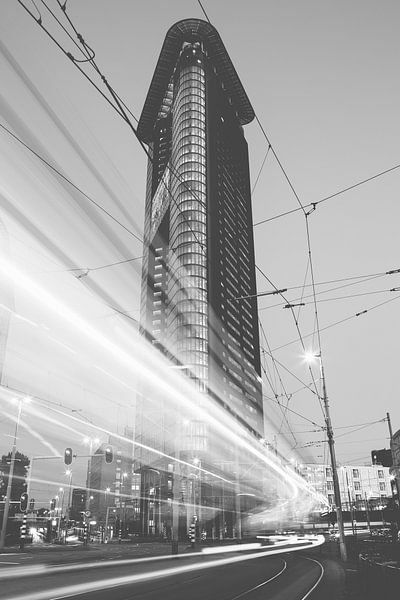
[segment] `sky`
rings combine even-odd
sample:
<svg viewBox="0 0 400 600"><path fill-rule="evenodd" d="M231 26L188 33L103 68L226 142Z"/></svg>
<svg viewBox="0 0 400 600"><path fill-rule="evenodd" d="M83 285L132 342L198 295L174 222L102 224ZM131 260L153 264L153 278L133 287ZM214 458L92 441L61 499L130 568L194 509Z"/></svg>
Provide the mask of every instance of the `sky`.
<svg viewBox="0 0 400 600"><path fill-rule="evenodd" d="M398 241L400 169L396 169L316 205L308 217L309 244L302 210L268 221L273 217L317 202L400 164L398 148L400 88L397 72L400 44L397 30L400 8L396 1L267 1L203 0L203 8L219 32L259 119L244 127L250 155L258 292L284 289L289 303L305 303L290 312L278 294L259 297L259 316L267 339L262 336L266 427L266 440L302 462L327 462L328 456L323 415L316 394L301 388L313 382L303 350L322 354L338 459L341 464L368 464L371 449L389 447L386 413L390 413L394 432L400 428L399 378L398 371L400 290L400 274L384 274L400 268ZM9 328L2 380L3 414L0 418L0 453L10 450L15 408L9 403L14 391L42 399L24 408L19 448L35 455L58 455L66 445L83 450L82 436L98 434L96 427L119 432L132 421L132 393L136 379L135 370L106 345L113 342L126 353L138 352L134 335L139 309L146 157L132 131L16 0L4 0L0 8L2 93L0 101L0 123L61 172L75 187L60 177L12 137L4 128L0 128L0 217L8 233L2 235L3 256L18 269L2 279L2 305L9 307ZM206 18L197 1L69 0L67 12L95 55L98 66L135 116L139 118L165 35L172 23L188 17ZM78 57L77 50L40 1L25 3L64 48ZM55 458L48 484L49 494L64 476L60 462ZM315 283L321 343L318 347L311 283L311 264ZM52 462L37 462L37 475L45 480ZM63 16L55 0L46 3L62 21ZM320 387L319 360L313 366L313 377ZM86 73L95 76L89 65L80 64ZM81 459L81 484L87 464ZM67 422L69 429L58 427L59 418ZM99 77L96 83L107 93Z"/></svg>

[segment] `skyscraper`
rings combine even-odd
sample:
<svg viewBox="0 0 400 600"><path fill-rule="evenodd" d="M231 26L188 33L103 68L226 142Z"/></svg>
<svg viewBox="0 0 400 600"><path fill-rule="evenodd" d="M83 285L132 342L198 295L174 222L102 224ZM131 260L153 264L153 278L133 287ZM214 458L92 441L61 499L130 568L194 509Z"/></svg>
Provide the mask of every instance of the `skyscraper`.
<svg viewBox="0 0 400 600"><path fill-rule="evenodd" d="M218 403L252 435L263 437L263 419L255 270L248 152L243 127L254 119L253 109L218 32L209 23L199 19L185 19L173 25L166 35L138 125L138 136L149 148L145 217L141 318L142 332L160 349L174 358L184 369L198 391ZM192 419L187 425L186 440L181 449L189 457L210 462L217 442L211 439L211 432L201 420ZM142 411L151 410L151 398L142 404Z"/></svg>

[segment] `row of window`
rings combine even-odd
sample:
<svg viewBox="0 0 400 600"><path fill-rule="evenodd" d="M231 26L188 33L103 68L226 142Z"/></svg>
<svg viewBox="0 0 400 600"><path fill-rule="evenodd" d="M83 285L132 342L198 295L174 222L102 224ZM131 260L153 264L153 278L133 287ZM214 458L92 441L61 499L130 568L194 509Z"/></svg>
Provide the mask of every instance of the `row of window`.
<svg viewBox="0 0 400 600"><path fill-rule="evenodd" d="M198 164L206 165L205 151L201 154L194 152L188 152L184 146L179 153L175 155L174 163L176 168L183 164L188 162L192 162Z"/></svg>
<svg viewBox="0 0 400 600"><path fill-rule="evenodd" d="M177 352L188 351L194 351L203 352L208 355L208 342L206 338L197 338L189 337L182 339L178 339L177 344Z"/></svg>
<svg viewBox="0 0 400 600"><path fill-rule="evenodd" d="M201 86L186 85L183 87L181 87L177 93L175 100L175 107L180 104L182 104L185 100L187 98L199 100L204 104L204 91Z"/></svg>
<svg viewBox="0 0 400 600"><path fill-rule="evenodd" d="M201 182L204 186L204 192L205 190L205 184L206 182L204 174L191 171L192 172L184 173L179 177L180 181L178 186L178 190L180 183L181 189L187 190L189 185L193 189L195 189L193 185L194 182Z"/></svg>
<svg viewBox="0 0 400 600"><path fill-rule="evenodd" d="M174 295L170 294L170 302L177 306L182 302L187 300L198 301L207 301L207 290L196 287L194 288L185 288L187 289L178 288ZM183 310L180 308L181 312Z"/></svg>
<svg viewBox="0 0 400 600"><path fill-rule="evenodd" d="M182 314L187 315L191 313L197 313L205 315L208 315L208 305L206 301L201 301L197 300L197 301L188 299L179 302L179 306L174 303L171 309L171 315L175 315Z"/></svg>
<svg viewBox="0 0 400 600"><path fill-rule="evenodd" d="M190 231L183 232L175 237L173 241L173 246L179 255L180 253L178 247L182 245L199 244L200 246L204 246L206 242L206 235L190 229ZM189 251L192 251L192 248L189 248ZM193 248L194 251L197 248Z"/></svg>
<svg viewBox="0 0 400 600"><path fill-rule="evenodd" d="M206 198L205 194L199 193L194 196L193 192L189 191L180 193L176 199L176 203L181 211L184 210L197 210L201 207L202 212L206 212Z"/></svg>
<svg viewBox="0 0 400 600"><path fill-rule="evenodd" d="M176 209L180 211L176 216L176 226L186 222L186 228L188 229L187 221L197 221L200 223L206 223L207 219L207 215L205 210L181 210L179 206L175 208L173 205L172 210ZM198 209L202 208L200 204Z"/></svg>
<svg viewBox="0 0 400 600"><path fill-rule="evenodd" d="M177 169L180 177L183 174L188 172L193 173L202 173L204 176L206 173L206 166L200 162L188 161L190 160L175 164Z"/></svg>

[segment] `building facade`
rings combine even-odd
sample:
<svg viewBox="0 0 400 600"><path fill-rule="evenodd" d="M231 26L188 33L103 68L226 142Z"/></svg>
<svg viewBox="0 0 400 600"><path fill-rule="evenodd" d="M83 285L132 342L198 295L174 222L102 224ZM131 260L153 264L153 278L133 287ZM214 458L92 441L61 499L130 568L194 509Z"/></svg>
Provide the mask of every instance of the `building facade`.
<svg viewBox="0 0 400 600"><path fill-rule="evenodd" d="M131 429L126 428L124 437L118 436L110 436L108 443L101 444L90 460L87 487L89 495L89 501L88 505L92 518L103 525L107 520L107 511L109 517L111 508L115 509L114 513L122 524L124 531L137 532L138 528L139 514L140 476L134 472L133 449L132 441L133 433ZM109 464L105 460L105 451L111 447L114 459Z"/></svg>
<svg viewBox="0 0 400 600"><path fill-rule="evenodd" d="M74 488L72 491L71 501L71 505L69 508L69 519L75 521L83 521L83 513L86 507L86 489Z"/></svg>
<svg viewBox="0 0 400 600"><path fill-rule="evenodd" d="M364 505L366 501L378 504L392 497L391 477L389 468L378 465L365 466L341 465L338 469L339 484L342 503L345 510L351 505L360 508ZM330 505L335 505L332 471L331 465L307 464L302 467L302 474L308 482L312 484L316 490L327 497Z"/></svg>
<svg viewBox="0 0 400 600"><path fill-rule="evenodd" d="M221 405L251 436L263 437L263 418L255 268L248 153L243 127L254 119L254 112L220 36L212 25L199 19L187 19L174 24L167 33L145 102L137 130L140 140L147 145L149 154L145 214L141 312L141 332L157 347L177 364L192 381L198 397L202 395ZM212 457L220 456L220 470L238 470L234 450L221 442L209 426L201 420L190 418L182 426L179 436L179 454L186 460L216 467ZM159 493L168 503L176 493L195 504L197 495L217 503L223 490L206 490L207 482L195 480L196 473L186 473L186 483L173 493L172 465L153 462L143 451L139 458L142 475L142 497L147 498L149 489L156 490L158 481ZM148 397L144 388L137 415L137 432L141 442L168 451L162 431L167 431L168 407L160 410L155 399ZM232 518L228 518L218 527L232 531ZM167 516L159 514L158 525L160 531ZM175 449L172 441L168 450Z"/></svg>
<svg viewBox="0 0 400 600"><path fill-rule="evenodd" d="M392 475L395 493L397 497L398 504L400 499L399 493L400 487L400 429L393 434L391 441L391 448L393 464L390 471Z"/></svg>

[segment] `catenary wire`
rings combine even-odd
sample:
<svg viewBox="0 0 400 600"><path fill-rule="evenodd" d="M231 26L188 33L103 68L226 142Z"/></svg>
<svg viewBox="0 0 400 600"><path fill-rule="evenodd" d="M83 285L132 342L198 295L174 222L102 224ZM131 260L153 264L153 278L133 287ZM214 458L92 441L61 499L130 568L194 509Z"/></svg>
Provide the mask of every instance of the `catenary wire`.
<svg viewBox="0 0 400 600"><path fill-rule="evenodd" d="M290 396L289 396L283 383L283 381L279 371L275 363L273 355L269 353L272 359L274 369L277 374L279 381L281 385L281 389L283 390L287 400L286 408L290 401ZM292 430L291 426L288 420L285 409L283 408L281 402L279 405L281 409L282 415L282 420L280 430L283 424L283 421L285 421L290 431ZM266 343L269 349L269 342L266 335L264 328L260 320L259 322L261 331ZM296 437L292 431L292 435L295 442L297 444ZM276 392L272 389L276 396L277 396Z"/></svg>
<svg viewBox="0 0 400 600"><path fill-rule="evenodd" d="M304 208L310 208L314 209L318 205L329 200L345 193L362 185L387 174L400 168L400 164L398 164L385 170L375 174L354 184L340 190L315 202L307 203L309 204L304 205ZM299 207L273 216L269 218L257 222L252 226L256 227L260 225L277 219L297 212L303 209Z"/></svg>
<svg viewBox="0 0 400 600"><path fill-rule="evenodd" d="M308 418L294 410L288 407L287 408L286 410L294 414L298 417L312 424L317 427L321 430L325 429L325 426L320 425L311 419ZM268 396L264 394L263 393L263 398L265 398L270 401L277 403L278 405L281 404L278 398Z"/></svg>
<svg viewBox="0 0 400 600"><path fill-rule="evenodd" d="M253 195L256 188L262 172L271 147L269 146L268 145L267 151L265 155L258 173L256 177L255 182L251 190L251 196Z"/></svg>
<svg viewBox="0 0 400 600"><path fill-rule="evenodd" d="M317 296L321 296L328 293L339 290L354 286L355 285L363 284L376 279L383 277L385 275L376 275L378 276L371 277L367 279L355 281L356 282L349 283L324 290L317 293ZM283 303L276 303L276 304L265 307L260 308L259 311L263 311L271 308L278 307L283 305ZM309 298L313 298L312 294L303 297L303 301ZM291 301L296 302L300 300L300 298L296 298ZM322 302L323 300L317 300Z"/></svg>
<svg viewBox="0 0 400 600"><path fill-rule="evenodd" d="M142 256L138 256L140 257L135 257L103 265L95 267L87 268L89 267L73 267L75 268L66 269L67 272L76 271L89 271L87 272L95 271L127 263L142 259L144 257Z"/></svg>
<svg viewBox="0 0 400 600"><path fill-rule="evenodd" d="M360 316L364 314L391 302L400 298L400 295L373 306L369 308L356 313L338 321L332 323L320 329L321 332L348 321L352 319ZM274 348L271 350L276 351L298 342L298 339L289 342L280 346ZM303 336L303 340L305 338L311 337L314 333L310 333Z"/></svg>
<svg viewBox="0 0 400 600"><path fill-rule="evenodd" d="M400 269L393 269L388 271L384 272L341 278L319 282L314 283L316 286L329 285L327 284L338 283L348 281L352 281L356 279L363 279L367 280L390 274L400 273ZM261 297L267 295L271 295L271 291L264 291L256 294L249 295L236 298L237 300L256 297ZM284 287L284 292L311 287L311 284L302 285ZM331 288L329 291L340 288Z"/></svg>

